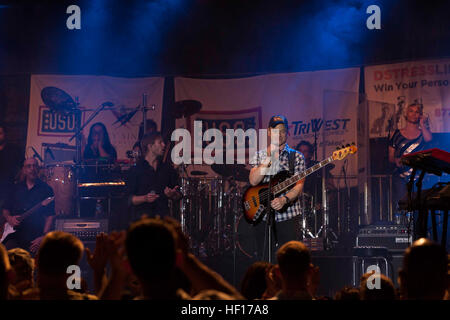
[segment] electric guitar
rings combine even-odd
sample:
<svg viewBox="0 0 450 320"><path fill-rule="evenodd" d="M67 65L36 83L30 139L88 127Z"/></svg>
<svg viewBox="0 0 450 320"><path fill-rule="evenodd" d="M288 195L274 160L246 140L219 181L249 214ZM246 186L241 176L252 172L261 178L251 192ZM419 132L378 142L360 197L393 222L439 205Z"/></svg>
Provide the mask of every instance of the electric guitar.
<svg viewBox="0 0 450 320"><path fill-rule="evenodd" d="M23 221L39 209L48 205L53 201L54 201L54 197L48 197L41 202L34 206L30 209L20 215L16 215L17 219L22 222ZM2 215L0 221L0 243L2 243L7 236L15 232L17 232L16 231L13 226L10 225Z"/></svg>
<svg viewBox="0 0 450 320"><path fill-rule="evenodd" d="M333 152L331 156L298 174L292 176L291 177L287 171L280 172L272 178L270 195L270 199L272 199L286 191L295 185L299 181L330 163L336 160L343 160L347 155L356 153L357 149L356 145L349 145ZM269 191L268 183L262 183L258 185L250 187L244 192L242 203L244 213L244 217L249 224L256 225L261 221L268 205ZM287 210L288 204L279 211L283 212Z"/></svg>

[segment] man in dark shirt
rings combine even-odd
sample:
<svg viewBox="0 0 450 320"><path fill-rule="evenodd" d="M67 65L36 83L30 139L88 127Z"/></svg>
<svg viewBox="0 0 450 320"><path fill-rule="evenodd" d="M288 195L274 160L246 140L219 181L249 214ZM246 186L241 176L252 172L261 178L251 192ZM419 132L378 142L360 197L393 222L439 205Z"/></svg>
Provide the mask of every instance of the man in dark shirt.
<svg viewBox="0 0 450 320"><path fill-rule="evenodd" d="M19 171L21 164L23 160L18 147L12 144L7 143L6 132L4 125L0 124L0 210L3 205L5 200L6 200L14 182L15 177Z"/></svg>
<svg viewBox="0 0 450 320"><path fill-rule="evenodd" d="M36 252L44 235L50 230L54 215L54 206L52 202L40 208L23 220L18 219L16 215L21 214L54 195L52 188L38 178L38 163L33 157L25 160L22 172L22 180L14 186L11 196L6 201L3 210L3 218L17 231L7 236L3 242L7 249L19 247L34 253Z"/></svg>
<svg viewBox="0 0 450 320"><path fill-rule="evenodd" d="M161 157L164 153L165 144L159 131L144 135L141 142L141 146L143 153L143 157L132 170L130 174L128 186L129 202L134 208L133 220L138 219L142 214L146 214L150 217L167 215L169 211L168 204L168 199L177 200L181 198L181 194L178 190L178 181L179 177L175 169L168 163L161 162Z"/></svg>

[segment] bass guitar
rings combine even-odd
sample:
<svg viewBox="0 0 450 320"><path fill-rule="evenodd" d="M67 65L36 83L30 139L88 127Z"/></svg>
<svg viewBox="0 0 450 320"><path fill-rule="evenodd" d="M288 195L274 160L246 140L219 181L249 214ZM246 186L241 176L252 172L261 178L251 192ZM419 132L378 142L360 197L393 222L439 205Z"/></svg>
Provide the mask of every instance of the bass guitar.
<svg viewBox="0 0 450 320"><path fill-rule="evenodd" d="M270 194L270 199L273 199L277 196L289 190L299 181L330 163L336 160L343 160L347 155L356 153L357 149L356 145L349 145L333 152L331 156L309 168L291 177L287 171L283 171L277 174L272 178ZM268 205L269 191L269 183L262 183L258 185L250 187L244 192L242 202L244 217L249 224L256 225L261 221ZM287 205L279 211L282 212L287 209L288 205Z"/></svg>

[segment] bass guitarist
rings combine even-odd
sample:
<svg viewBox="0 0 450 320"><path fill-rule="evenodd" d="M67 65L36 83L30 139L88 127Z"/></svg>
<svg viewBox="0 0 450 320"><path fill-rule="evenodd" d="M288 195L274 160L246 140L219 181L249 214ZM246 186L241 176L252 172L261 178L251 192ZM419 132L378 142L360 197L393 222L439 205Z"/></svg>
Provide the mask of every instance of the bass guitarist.
<svg viewBox="0 0 450 320"><path fill-rule="evenodd" d="M21 174L21 180L14 187L3 208L3 220L13 227L16 231L8 235L2 242L8 250L14 248L19 247L34 253L36 253L42 239L45 234L50 231L53 222L54 214L54 207L53 202L40 208L23 220L19 219L17 215L22 213L38 204L48 198L53 196L53 191L51 187L38 178L38 164L35 158L28 158L24 162Z"/></svg>
<svg viewBox="0 0 450 320"><path fill-rule="evenodd" d="M268 135L270 143L267 150L261 150L256 153L251 162L253 166L250 172L249 181L252 186L269 182L269 177L283 171L288 171L291 175L300 173L305 170L305 165L304 156L299 152L289 147L286 142L288 131L288 122L285 116L277 115L270 119L268 127ZM278 247L289 241L296 239L295 220L301 213L301 205L298 199L303 190L304 183L304 179L299 181L288 191L271 200L271 206L275 211L276 231ZM264 245L267 234L267 230L266 223L261 223L255 227L256 245L258 249L258 254L261 260L265 260L265 250ZM262 218L265 222L267 217Z"/></svg>

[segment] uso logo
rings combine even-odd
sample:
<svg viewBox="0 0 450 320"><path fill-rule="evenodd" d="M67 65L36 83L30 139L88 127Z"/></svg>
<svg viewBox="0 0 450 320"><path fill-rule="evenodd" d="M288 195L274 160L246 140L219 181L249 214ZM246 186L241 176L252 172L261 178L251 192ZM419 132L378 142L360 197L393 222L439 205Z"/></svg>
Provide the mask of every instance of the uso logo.
<svg viewBox="0 0 450 320"><path fill-rule="evenodd" d="M40 134L55 134L74 133L76 125L75 122L75 115L71 114L65 115L51 111L48 107L41 105L39 115L39 121L40 123L39 128Z"/></svg>

